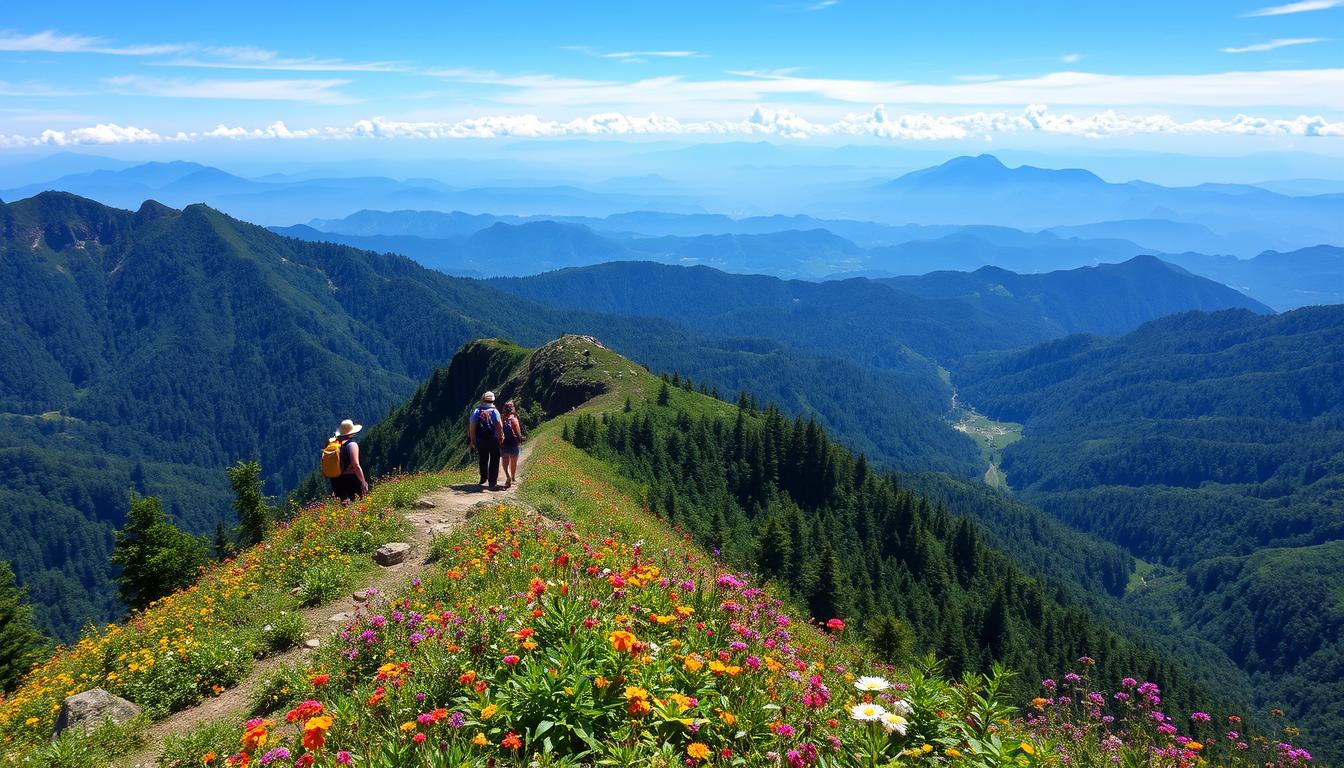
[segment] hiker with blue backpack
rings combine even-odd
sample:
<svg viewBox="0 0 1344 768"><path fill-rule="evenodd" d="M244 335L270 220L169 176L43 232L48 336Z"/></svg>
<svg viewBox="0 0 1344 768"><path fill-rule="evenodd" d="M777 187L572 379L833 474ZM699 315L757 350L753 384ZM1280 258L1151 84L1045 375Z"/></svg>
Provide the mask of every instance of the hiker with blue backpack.
<svg viewBox="0 0 1344 768"><path fill-rule="evenodd" d="M501 459L501 448L504 442L503 418L495 406L495 396L493 392L488 391L483 394L479 406L470 414L467 432L469 446L477 450L480 474L480 485L492 491L499 490L498 477Z"/></svg>

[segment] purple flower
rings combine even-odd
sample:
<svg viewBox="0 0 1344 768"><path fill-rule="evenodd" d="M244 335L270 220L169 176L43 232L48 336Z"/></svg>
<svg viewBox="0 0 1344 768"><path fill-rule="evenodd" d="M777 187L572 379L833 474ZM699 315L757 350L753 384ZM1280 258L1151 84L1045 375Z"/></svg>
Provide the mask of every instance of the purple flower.
<svg viewBox="0 0 1344 768"><path fill-rule="evenodd" d="M1206 723L1211 721L1211 717L1208 713L1196 711L1190 715L1191 722L1202 723Z"/></svg>
<svg viewBox="0 0 1344 768"><path fill-rule="evenodd" d="M461 729L465 724L465 717L463 713L459 711L455 711L448 717L447 722L448 726L454 729Z"/></svg>
<svg viewBox="0 0 1344 768"><path fill-rule="evenodd" d="M343 750L337 753L336 761L338 765L349 765L353 763L353 759L350 753Z"/></svg>
<svg viewBox="0 0 1344 768"><path fill-rule="evenodd" d="M277 747L268 751L260 758L259 763L262 765L269 765L278 760L286 760L290 759L291 755L290 751L284 747Z"/></svg>

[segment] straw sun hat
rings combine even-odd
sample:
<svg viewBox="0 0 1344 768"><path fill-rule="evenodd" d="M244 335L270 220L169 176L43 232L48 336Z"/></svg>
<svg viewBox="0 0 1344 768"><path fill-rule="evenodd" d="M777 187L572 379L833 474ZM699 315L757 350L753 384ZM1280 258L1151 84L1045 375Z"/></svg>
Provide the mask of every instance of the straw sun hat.
<svg viewBox="0 0 1344 768"><path fill-rule="evenodd" d="M364 425L355 424L350 418L342 421L334 437L344 437L353 435L361 431Z"/></svg>

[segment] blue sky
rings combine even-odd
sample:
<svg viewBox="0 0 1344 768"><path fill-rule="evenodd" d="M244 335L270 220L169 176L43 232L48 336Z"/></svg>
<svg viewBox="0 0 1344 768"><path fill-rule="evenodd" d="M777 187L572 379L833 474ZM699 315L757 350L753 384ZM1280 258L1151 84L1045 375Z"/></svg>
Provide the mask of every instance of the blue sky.
<svg viewBox="0 0 1344 768"><path fill-rule="evenodd" d="M1103 148L1344 153L1344 0L1081 3L951 3L837 0L720 3L400 3L382 6L301 2L8 4L0 21L0 152L76 146L314 142L457 142L474 139L548 138L807 141L931 146L944 142L990 141L1035 148L1094 143Z"/></svg>

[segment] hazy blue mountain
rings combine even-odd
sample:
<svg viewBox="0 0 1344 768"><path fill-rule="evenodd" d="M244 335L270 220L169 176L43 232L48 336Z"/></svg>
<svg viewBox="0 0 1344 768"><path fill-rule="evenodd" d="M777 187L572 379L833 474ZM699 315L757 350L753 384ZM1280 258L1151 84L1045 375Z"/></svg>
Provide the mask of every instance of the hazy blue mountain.
<svg viewBox="0 0 1344 768"><path fill-rule="evenodd" d="M0 164L0 188L13 188L45 180L77 174L83 174L98 170L119 170L137 164L133 162L108 157L65 151L41 157L18 160L8 160Z"/></svg>
<svg viewBox="0 0 1344 768"><path fill-rule="evenodd" d="M1138 256L1125 262L1039 274L1019 274L996 267L983 267L973 272L935 272L917 277L890 278L880 281L927 299L957 300L975 306L987 314L1002 317L1004 322L1022 322L1021 318L1036 314L1059 335L1084 332L1105 335L1123 334L1155 318L1191 310L1214 311L1239 307L1263 314L1272 314L1272 309L1220 283L1192 274L1152 256Z"/></svg>
<svg viewBox="0 0 1344 768"><path fill-rule="evenodd" d="M400 210L396 211L362 210L340 219L315 219L307 223L309 227L323 232L367 236L411 236L422 238L439 239L468 236L502 221L520 223L520 219L513 217L501 217L488 214L469 214L458 211L449 212Z"/></svg>
<svg viewBox="0 0 1344 768"><path fill-rule="evenodd" d="M1167 254L1164 258L1189 270L1231 286L1279 310L1287 310L1305 306L1344 303L1344 247L1321 245L1285 253L1268 251L1248 260L1225 256L1211 256L1195 253Z"/></svg>
<svg viewBox="0 0 1344 768"><path fill-rule="evenodd" d="M1052 227L1047 231L1066 238L1071 237L1083 239L1119 239L1131 241L1151 253L1171 253L1194 252L1212 254L1227 254L1249 257L1281 244L1270 238L1261 237L1258 241L1223 236L1200 224L1159 219L1136 219L1119 221L1108 221L1082 225Z"/></svg>
<svg viewBox="0 0 1344 768"><path fill-rule="evenodd" d="M1258 187L1282 194L1300 196L1344 193L1344 179L1302 178L1273 181L1258 182L1253 185Z"/></svg>
<svg viewBox="0 0 1344 768"><path fill-rule="evenodd" d="M627 241L629 250L660 262L690 265L697 264L740 273L759 273L788 278L813 278L861 267L867 263L867 252L852 242L823 229L802 231L789 231L764 234L728 234L685 237L640 238Z"/></svg>
<svg viewBox="0 0 1344 768"><path fill-rule="evenodd" d="M870 217L878 221L956 224L990 224L1030 229L1087 224L1100 221L1159 218L1198 223L1229 237L1274 237L1296 246L1328 242L1344 242L1344 194L1291 197L1248 185L1203 185L1192 187L1167 187L1144 182L1111 183L1084 169L1049 169L1026 166L1010 168L991 155L956 158L938 166L916 171L880 185L853 189L847 196L834 197L824 209L842 215Z"/></svg>
<svg viewBox="0 0 1344 768"><path fill-rule="evenodd" d="M933 239L920 239L891 246L874 248L869 251L866 269L890 275L918 275L940 270L970 271L985 266L995 266L1017 272L1045 272L1124 260L1146 252L1143 247L1124 239L1083 239L1061 236L1049 231L1031 233L1007 227L965 226L950 234Z"/></svg>
<svg viewBox="0 0 1344 768"><path fill-rule="evenodd" d="M928 360L949 361L973 352L1018 347L1076 332L1115 333L1167 314L1195 309L1245 308L1266 313L1270 309L1233 290L1148 256L1102 267L1038 275L1019 275L991 268L970 274L938 273L902 282L855 279L817 283L727 273L703 267L675 267L644 262L607 264L491 283L507 291L553 305L626 315L661 317L711 336L758 336L812 351L827 351L866 365L929 373Z"/></svg>
<svg viewBox="0 0 1344 768"><path fill-rule="evenodd" d="M499 222L516 224L531 220L547 219L583 225L604 234L652 237L670 236L691 237L702 235L759 234L824 229L864 247L893 244L915 239L939 237L957 231L960 227L908 225L893 226L855 220L821 219L804 215L779 215L736 218L722 214L633 211L600 217L560 216L528 217L467 214L460 211L385 211L363 210L340 219L313 219L307 226L327 232L361 235L412 235L431 238L466 236Z"/></svg>
<svg viewBox="0 0 1344 768"><path fill-rule="evenodd" d="M433 179L417 178L398 179L373 176L347 177L273 177L263 180L248 179L192 162L145 163L116 170L103 169L69 175L1 190L0 198L8 200L24 198L49 190L67 191L120 207L135 208L148 197L176 207L204 201L228 214L267 224L283 225L298 221L342 216L366 209L406 209L453 210L510 215L602 216L621 211L648 209L687 212L699 211L699 202L683 195L664 195L633 192L595 191L567 185L455 187Z"/></svg>

